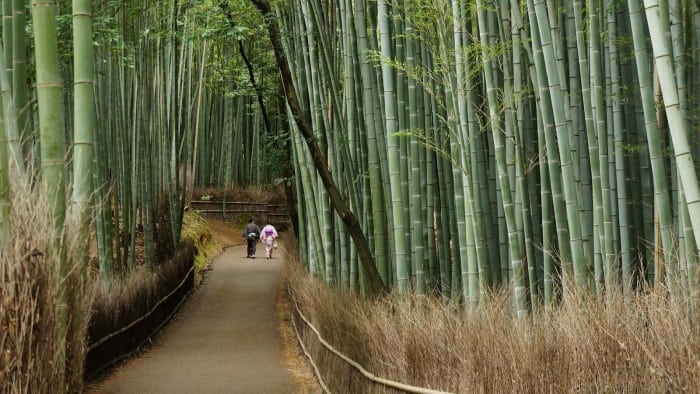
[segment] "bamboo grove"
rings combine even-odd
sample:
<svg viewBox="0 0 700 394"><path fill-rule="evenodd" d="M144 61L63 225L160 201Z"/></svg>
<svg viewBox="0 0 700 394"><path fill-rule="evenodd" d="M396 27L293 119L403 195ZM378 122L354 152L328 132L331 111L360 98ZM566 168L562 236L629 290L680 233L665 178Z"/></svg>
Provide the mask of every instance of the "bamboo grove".
<svg viewBox="0 0 700 394"><path fill-rule="evenodd" d="M64 379L82 379L82 373L71 369L84 363L83 342L82 318L88 315L86 295L93 279L108 291L120 287L120 279L137 270L148 270L166 262L179 250L184 211L195 187L262 184L285 175L278 162L280 135L260 128L262 117L256 103L259 92L276 92L273 80L260 77L258 86L252 86L242 56L247 51L245 61L262 76L268 63L266 50L248 42L235 52L232 43L254 36L262 19L247 19L248 26L231 26L218 3L168 1L0 0L2 19L0 46L0 86L2 105L0 112L0 245L2 294L12 301L1 307L3 317L13 318L13 298L23 273L22 262L43 255L52 267L51 278L32 278L53 282L41 292L56 291L54 309L56 320L49 321L46 333L55 328L56 364L52 360L53 348L42 349L58 380L52 389L59 391L72 384ZM36 228L34 240L50 233L47 249L33 243L26 231L32 224L11 222L14 213L22 211L26 199L35 199L38 215L47 210L46 221L52 229ZM247 6L237 3L231 7L238 13ZM14 340L12 335L3 335L3 343ZM9 349L9 356L22 358ZM32 310L26 319L35 320Z"/></svg>
<svg viewBox="0 0 700 394"><path fill-rule="evenodd" d="M7 215L13 178L34 178L53 199L55 226L60 229L68 211L71 221L85 225L93 220L100 274L106 278L140 264L154 264L179 243L183 211L193 188L267 183L282 178L295 188L301 252L309 270L330 284L368 294L372 277L358 260L360 249L334 208L329 190L317 173L317 159L308 148L311 139L319 146L335 185L361 226L383 285L402 293L437 294L475 309L490 289L511 286L516 314L523 316L542 305L551 305L572 292L603 297L614 292L629 294L646 285L665 286L676 296L696 296L700 197L696 168L700 148L696 137L700 26L700 6L679 0L577 1L338 0L295 0L275 3L273 20L281 29L282 44L303 114L315 134L313 139L301 137L292 107L286 104L268 42L259 40L267 27L252 5L267 2L81 1L42 2L2 1L2 41L0 71L4 131L0 151L0 244L6 245L13 231ZM294 167L286 169L286 153Z"/></svg>
<svg viewBox="0 0 700 394"><path fill-rule="evenodd" d="M224 187L268 182L279 175L279 171L258 159L274 150L269 147L276 137L262 130L260 113L257 109L254 88L250 84L238 52L231 50L231 43L255 32L253 28L237 26L231 29L219 7L210 3L196 4L143 1L126 8L117 3L105 3L103 33L97 56L98 71L97 88L102 94L98 96L98 129L105 133L104 147L110 146L97 166L107 165L105 177L116 170L120 175L111 179L111 188L101 188L107 201L119 201L120 213L109 212L113 204L99 204L107 209L105 222L131 236L131 241L121 236L122 250L104 251L108 259L113 256L127 266L133 266L137 229L143 228L144 238L154 235L155 225L172 224L172 238L177 246L185 201L190 199L194 187ZM249 50L257 67L264 69L264 57L253 45ZM154 251L149 249L150 240L144 239L145 261L153 261ZM105 227L105 233L115 231ZM170 214L169 220L161 217Z"/></svg>
<svg viewBox="0 0 700 394"><path fill-rule="evenodd" d="M31 168L37 168L48 194L58 196L53 202L57 228L62 228L67 206L73 206L74 219L85 224L94 222L100 272L105 276L127 271L138 264L155 264L178 244L185 202L195 187L258 184L282 176L281 170L258 158L276 155L271 143L280 137L261 130L261 116L256 103L256 95L237 51L230 50L232 42L255 34L255 27L230 26L217 3L192 4L175 1L83 1L46 3L16 0L2 2L2 50L0 54L4 128L3 163L10 163L0 175L2 207L8 211L12 177L35 177ZM247 49L256 68L265 70L265 52L250 45ZM10 236L12 225L3 218L1 238L5 245ZM262 77L261 89L274 90ZM145 253L136 253L137 244Z"/></svg>
<svg viewBox="0 0 700 394"><path fill-rule="evenodd" d="M697 266L699 234L697 110L700 31L700 8L696 3L677 0L571 1L342 0L335 2L296 0L277 5L275 21L281 25L284 48L305 115L312 125L337 185L361 222L384 284L401 292L437 293L475 308L489 289L511 286L516 314L523 316L540 305L551 305L567 294L589 294L600 297L617 292L628 294L646 285L664 285L677 296L695 296L697 289ZM348 233L331 209L327 192L316 176L303 138L292 132L302 251L309 270L331 284L362 292L365 276Z"/></svg>

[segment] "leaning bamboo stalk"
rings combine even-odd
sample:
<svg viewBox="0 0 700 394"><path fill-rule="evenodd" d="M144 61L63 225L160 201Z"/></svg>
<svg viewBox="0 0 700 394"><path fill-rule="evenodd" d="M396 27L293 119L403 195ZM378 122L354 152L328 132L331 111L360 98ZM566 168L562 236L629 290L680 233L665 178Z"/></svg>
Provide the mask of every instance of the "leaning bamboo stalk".
<svg viewBox="0 0 700 394"><path fill-rule="evenodd" d="M658 70L659 82L662 92L677 165L680 178L685 194L691 222L695 239L700 239L700 190L688 139L687 132L683 120L673 68L673 63L667 43L664 38L666 36L662 28L662 18L660 13L658 0L645 0L644 3L651 39L654 57L654 62Z"/></svg>
<svg viewBox="0 0 700 394"><path fill-rule="evenodd" d="M327 160L319 149L318 144L308 124L302 117L296 90L292 82L292 75L283 48L280 31L269 3L264 0L252 0L254 4L268 20L268 28L278 67L281 73L287 99L293 118L305 140L306 144L309 149L315 167L320 176L324 186L328 192L333 207L346 225L357 248L363 266L367 273L372 293L382 292L384 287L362 229L355 214L351 211L338 189L327 166Z"/></svg>

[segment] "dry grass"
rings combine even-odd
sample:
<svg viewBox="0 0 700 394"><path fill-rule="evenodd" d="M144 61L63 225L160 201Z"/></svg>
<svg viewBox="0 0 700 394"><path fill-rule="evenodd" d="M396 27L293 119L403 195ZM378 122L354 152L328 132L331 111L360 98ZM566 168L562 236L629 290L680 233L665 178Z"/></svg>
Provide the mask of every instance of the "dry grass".
<svg viewBox="0 0 700 394"><path fill-rule="evenodd" d="M207 222L193 212L186 212L184 217L180 252L172 256L161 256L170 259L150 268L142 264L138 264L133 269L107 279L99 280L95 287L95 293L90 328L90 336L92 340L98 339L129 323L150 310L155 303L177 286L190 268L190 255L195 254L195 269L203 269L207 260L213 252L214 247ZM137 248L137 262L144 257Z"/></svg>
<svg viewBox="0 0 700 394"><path fill-rule="evenodd" d="M292 324L291 317L292 306L287 293L287 287L285 281L280 281L277 291L276 304L277 316L280 322L279 330L283 345L282 352L287 368L293 373L294 378L298 385L298 391L302 393L315 393L322 392L313 373L307 365L305 357L299 350L297 338Z"/></svg>
<svg viewBox="0 0 700 394"><path fill-rule="evenodd" d="M48 219L49 205L44 194L26 184L13 185L13 196L11 218L13 233L9 254L0 253L0 393L81 392L82 386L86 329L89 316L90 288L85 282L86 274L76 257L81 237L69 227L64 231L63 242L67 265L67 274L63 275L57 272L59 249L50 247L55 236ZM59 338L58 318L59 283L63 283L67 293L68 333L64 339ZM65 347L65 359L62 363L61 353Z"/></svg>
<svg viewBox="0 0 700 394"><path fill-rule="evenodd" d="M221 250L228 246L243 245L247 243L241 236L247 222L240 223L224 221L223 220L210 218L208 222L211 229L213 239Z"/></svg>
<svg viewBox="0 0 700 394"><path fill-rule="evenodd" d="M269 204L283 204L286 200L283 187L282 185L273 186L271 185L259 185L255 186L246 186L248 187L238 186L230 189L208 188L198 188L193 191L193 200L200 200L204 195L214 200L222 200L225 195L227 201L251 201Z"/></svg>
<svg viewBox="0 0 700 394"><path fill-rule="evenodd" d="M95 287L95 291L92 315L90 322L90 336L92 340L97 340L140 317L153 308L156 302L165 296L177 286L190 268L191 260L195 249L190 243L184 242L181 246L181 251L165 264L155 266L152 270L144 266L139 266L123 275L116 276L107 280L100 280Z"/></svg>
<svg viewBox="0 0 700 394"><path fill-rule="evenodd" d="M381 300L367 301L327 287L306 275L298 262L288 264L288 279L304 313L321 332L325 339L376 375L412 385L454 392L526 392L531 393L572 392L633 392L656 393L700 390L700 338L697 326L688 321L687 305L669 299L663 291L654 291L626 301L616 296L606 304L591 302L571 303L565 306L542 312L525 321L517 321L511 314L511 301L505 294L494 295L481 312L469 315L459 307L443 304L432 298L391 296ZM356 372L321 347L309 329L304 329L304 339L332 392L392 392L380 386L372 386Z"/></svg>

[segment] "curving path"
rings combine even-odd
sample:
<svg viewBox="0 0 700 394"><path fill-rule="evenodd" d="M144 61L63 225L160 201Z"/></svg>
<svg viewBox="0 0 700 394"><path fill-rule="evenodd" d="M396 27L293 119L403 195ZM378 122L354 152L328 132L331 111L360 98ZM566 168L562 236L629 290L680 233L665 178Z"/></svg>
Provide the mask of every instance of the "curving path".
<svg viewBox="0 0 700 394"><path fill-rule="evenodd" d="M272 261L264 258L246 259L245 245L228 248L214 260L202 286L196 290L150 349L126 363L90 389L90 393L297 393L305 390L300 387L283 359L282 346L275 306L277 289L285 257L281 247ZM265 254L259 245L257 255Z"/></svg>

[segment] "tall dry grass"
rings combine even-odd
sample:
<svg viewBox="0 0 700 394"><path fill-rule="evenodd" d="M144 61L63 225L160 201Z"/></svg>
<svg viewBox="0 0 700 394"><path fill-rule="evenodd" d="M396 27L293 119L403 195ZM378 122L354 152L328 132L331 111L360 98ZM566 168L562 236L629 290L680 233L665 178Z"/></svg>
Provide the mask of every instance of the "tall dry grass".
<svg viewBox="0 0 700 394"><path fill-rule="evenodd" d="M9 253L0 253L0 393L13 393L81 392L82 388L86 329L89 317L90 287L86 280L86 265L77 261L78 249L85 238L80 236L68 226L62 235L68 270L66 277L61 277L56 270L59 250L50 246L56 237L49 222L49 205L45 195L29 185L29 183L13 185L11 220L13 233ZM60 282L67 290L68 331L65 338L59 338L58 322L58 286ZM61 356L65 348L65 359Z"/></svg>
<svg viewBox="0 0 700 394"><path fill-rule="evenodd" d="M151 269L145 266L139 266L123 274L107 279L97 280L94 289L94 298L89 332L92 341L98 340L103 337L112 333L139 318L151 310L156 303L179 285L191 267L195 249L191 242L187 241L181 245L181 250L168 261Z"/></svg>
<svg viewBox="0 0 700 394"><path fill-rule="evenodd" d="M672 301L661 289L641 294L629 300L614 296L606 304L593 302L572 303L540 313L525 321L518 321L511 313L511 300L504 294L493 295L478 314L467 314L458 306L446 305L433 298L414 296L400 297L392 296L380 300L368 301L325 286L307 275L296 261L288 265L287 278L302 311L321 332L325 339L377 376L417 386L460 393L487 392L551 393L555 392L658 393L700 390L700 338L697 325L688 320L688 307L682 302ZM309 329L303 329L303 338L331 391L364 393L393 392L383 387L372 385L359 374L320 346Z"/></svg>

